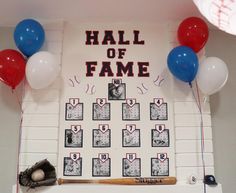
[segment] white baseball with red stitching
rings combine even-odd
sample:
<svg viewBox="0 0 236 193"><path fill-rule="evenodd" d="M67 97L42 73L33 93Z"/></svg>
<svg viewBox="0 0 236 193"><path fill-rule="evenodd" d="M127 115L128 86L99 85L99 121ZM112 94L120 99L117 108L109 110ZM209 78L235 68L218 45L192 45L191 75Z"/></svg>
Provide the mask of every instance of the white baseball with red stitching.
<svg viewBox="0 0 236 193"><path fill-rule="evenodd" d="M229 33L234 34L236 35L236 0L193 0L195 4L196 4L200 11L209 21L220 29Z"/></svg>

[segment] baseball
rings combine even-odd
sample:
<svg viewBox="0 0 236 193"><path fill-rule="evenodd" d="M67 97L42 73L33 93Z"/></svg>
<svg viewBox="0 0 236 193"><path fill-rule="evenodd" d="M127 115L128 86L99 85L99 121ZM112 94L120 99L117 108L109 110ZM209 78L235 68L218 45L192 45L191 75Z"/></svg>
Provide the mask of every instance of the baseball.
<svg viewBox="0 0 236 193"><path fill-rule="evenodd" d="M231 0L193 0L195 4L196 4L200 11L209 21L220 29L227 32L228 33L232 34L236 34L236 29L235 25L236 19L236 2Z"/></svg>
<svg viewBox="0 0 236 193"><path fill-rule="evenodd" d="M95 94L96 90L96 89L95 85L89 84L87 84L85 89L85 93L91 95Z"/></svg>
<svg viewBox="0 0 236 193"><path fill-rule="evenodd" d="M197 177L195 175L191 175L190 177L189 175L189 184L196 184L197 181Z"/></svg>
<svg viewBox="0 0 236 193"><path fill-rule="evenodd" d="M31 179L36 182L41 181L45 178L45 174L43 170L42 169L38 169L34 171L31 175Z"/></svg>

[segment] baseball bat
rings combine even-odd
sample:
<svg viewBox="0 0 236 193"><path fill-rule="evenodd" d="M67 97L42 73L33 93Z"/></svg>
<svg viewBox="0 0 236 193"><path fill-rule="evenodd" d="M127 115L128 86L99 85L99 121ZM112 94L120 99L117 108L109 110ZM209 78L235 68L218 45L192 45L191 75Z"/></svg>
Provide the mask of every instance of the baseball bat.
<svg viewBox="0 0 236 193"><path fill-rule="evenodd" d="M60 178L57 180L59 185L66 184L72 184L70 183L77 184L75 183L82 184L104 184L123 185L171 185L176 184L176 178L174 177L153 177L149 178L124 178L106 179L99 179L95 180L85 179L64 179Z"/></svg>

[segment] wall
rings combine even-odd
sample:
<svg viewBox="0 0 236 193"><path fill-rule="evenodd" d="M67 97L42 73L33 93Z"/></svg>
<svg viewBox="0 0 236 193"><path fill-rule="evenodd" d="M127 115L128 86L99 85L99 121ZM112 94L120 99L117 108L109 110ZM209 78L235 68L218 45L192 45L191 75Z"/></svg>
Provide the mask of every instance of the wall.
<svg viewBox="0 0 236 193"><path fill-rule="evenodd" d="M18 88L14 94L12 93L11 89L3 84L0 84L0 117L1 122L0 127L0 173L6 175L0 175L0 192L8 193L12 191L12 187L16 182L16 165L18 157L18 143L21 114L21 110L20 106L21 100L21 95L20 91L23 91L22 109L24 112L22 126L22 131L19 167L21 172L41 159L48 158L50 162L57 166L57 137L59 114L59 92L60 78L55 83L48 88L39 91L32 90L26 83L24 89ZM61 55L63 31L63 22L50 22L48 23L44 23L44 27L46 35L45 43L42 50L49 51L55 55L59 63L61 63ZM13 38L13 28L0 28L0 49L15 48ZM48 145L51 148L44 148ZM16 92L19 97L16 97Z"/></svg>
<svg viewBox="0 0 236 193"><path fill-rule="evenodd" d="M59 112L60 81L59 77L53 84L46 88L38 90L32 89L26 84L24 88L24 93L22 101L22 106L24 113L23 115L21 144L20 159L19 163L20 167L20 171L23 171L34 164L38 161L46 158L57 168L58 140ZM48 51L55 55L58 63L61 64L62 43L63 35L63 22L55 22L53 23L44 23L44 27L46 36L46 39L42 50Z"/></svg>
<svg viewBox="0 0 236 193"><path fill-rule="evenodd" d="M219 92L215 94L210 97L213 128L214 150L215 166L215 170L216 176L218 181L222 183L223 192L228 193L235 193L236 169L236 157L234 149L236 146L236 127L235 129L236 121L235 117L236 113L236 100L235 102L236 94L235 90L236 86L236 63L235 65L236 59L235 51L236 49L236 37L223 32L215 31L210 31L209 41L206 47L207 56L215 56L220 58L225 61L228 67L229 71L229 78L227 83L223 89Z"/></svg>
<svg viewBox="0 0 236 193"><path fill-rule="evenodd" d="M186 184L189 180L189 178L192 174L196 177L198 181L202 183L203 179L203 163L201 157L201 147L200 116L199 110L194 95L197 96L197 92L194 82L193 85L193 92L189 85L180 80L174 79L173 93L174 99L175 128L176 158L176 168L177 178L178 182ZM212 127L210 107L209 101L207 99L204 103L204 97L201 93L200 96L201 104L203 116L203 123L205 127L205 147L204 152L205 170L206 174L214 174L213 144L212 141ZM178 27L177 23L173 23L175 24L170 25L170 47L173 48L179 45L177 38L177 31ZM201 60L205 53L204 49L197 54Z"/></svg>
<svg viewBox="0 0 236 193"><path fill-rule="evenodd" d="M174 118L176 137L176 169L178 184L170 189L166 187L166 191L172 192L174 188L180 188L179 190L175 190L175 192L187 192L188 187L194 192L199 192L198 186L199 187L203 188L202 184L202 164L200 150L200 138L199 132L200 118L194 97L188 84L175 80L174 83L173 95L169 95L174 97ZM24 133L22 137L21 161L20 162L22 171L26 167L31 165L38 160L43 158L46 155L50 156L49 159L52 163L56 164L55 159L57 155L57 146L56 135L53 135L53 139L48 137L48 131L56 130L58 127L58 98L54 100L52 93L57 90L51 89L37 92L26 87L26 94L23 100L23 107L26 108L23 117L23 129ZM205 102L203 109L203 115L204 125L206 126L205 157L206 168L207 174L214 174L214 166L211 127L211 117L210 113L209 102ZM174 25L170 32L170 49L177 44L175 37L177 27ZM196 175L200 183L196 186L187 185L186 183L191 174ZM64 44L66 50L70 50L69 55L71 60L71 53L74 53L72 48L75 46L73 40L69 49L65 46L66 45L64 40ZM59 187L53 187L44 191L53 192L58 192ZM221 192L219 185L216 189L211 189L212 192ZM74 192L78 190L72 185L70 191ZM64 64L74 62L70 60L64 60L63 57ZM73 33L68 36L72 39L76 40L76 37L73 38L74 34ZM87 192L86 187L84 190L80 189L81 192ZM60 191L66 190L62 187ZM155 191L161 190L158 187ZM66 52L64 52L64 57L66 56ZM64 114L64 106L62 112ZM71 93L69 92L69 97ZM61 168L59 164L59 169Z"/></svg>
<svg viewBox="0 0 236 193"><path fill-rule="evenodd" d="M234 75L236 72L236 68L234 64L236 57L234 53L236 45L236 38L222 32L212 31L207 45L206 52L208 56L216 56L221 58L228 64L229 72L229 80L226 86L221 90L223 91L211 96L211 111L212 115L214 147L215 165L215 171L217 180L223 184L223 191L229 193L234 193L234 184L236 179L235 174L236 170L234 165L236 162L236 156L232 153L232 149L236 144L236 131L234 127L235 120L234 120L236 108L234 108L236 103L228 99L233 99L236 94L233 88L235 87L236 79ZM16 166L15 161L17 157L18 131L20 120L20 109L15 97L7 86L0 84L0 151L1 155L0 160L0 173L5 175L0 175L0 192L6 193L11 192L12 185L15 183L15 176ZM14 44L12 38L12 28L0 28L0 49L10 48L14 48ZM55 49L52 43L51 45L51 49ZM51 38L55 37L53 34ZM7 164L7 167L3 167Z"/></svg>
<svg viewBox="0 0 236 193"><path fill-rule="evenodd" d="M16 89L15 93L12 93L11 89L7 86L1 83L0 84L0 175L0 192L4 193L8 193L12 190L12 186L16 181L16 166L17 154L18 140L20 120L20 107L16 95L17 92L18 96L21 89L21 85ZM0 28L0 50L10 48L14 48L13 33L13 28Z"/></svg>

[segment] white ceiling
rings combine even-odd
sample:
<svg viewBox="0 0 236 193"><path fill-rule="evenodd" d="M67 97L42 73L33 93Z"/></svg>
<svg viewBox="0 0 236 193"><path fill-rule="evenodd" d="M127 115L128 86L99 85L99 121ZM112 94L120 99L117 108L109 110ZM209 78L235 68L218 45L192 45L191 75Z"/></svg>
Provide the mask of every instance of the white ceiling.
<svg viewBox="0 0 236 193"><path fill-rule="evenodd" d="M56 20L60 19L65 20L94 21L105 21L126 22L135 21L164 22L168 20L179 20L191 16L198 16L199 14L192 0L0 0L0 25L6 25L13 24L25 18L33 18L41 20Z"/></svg>

